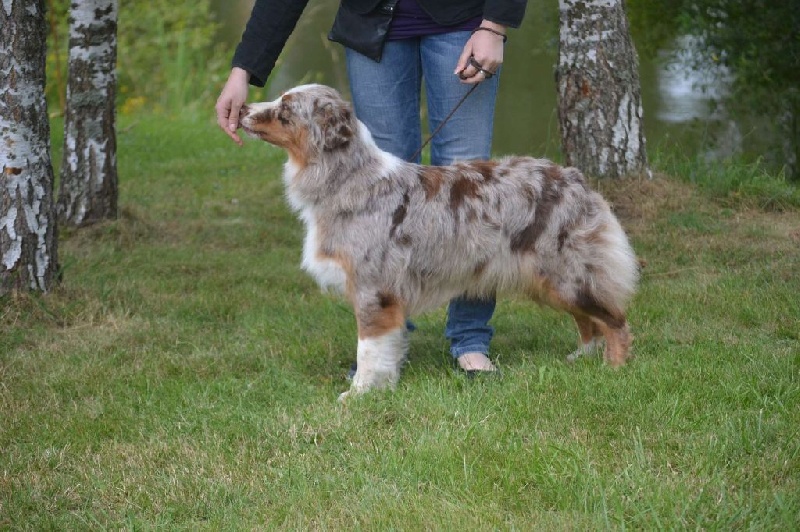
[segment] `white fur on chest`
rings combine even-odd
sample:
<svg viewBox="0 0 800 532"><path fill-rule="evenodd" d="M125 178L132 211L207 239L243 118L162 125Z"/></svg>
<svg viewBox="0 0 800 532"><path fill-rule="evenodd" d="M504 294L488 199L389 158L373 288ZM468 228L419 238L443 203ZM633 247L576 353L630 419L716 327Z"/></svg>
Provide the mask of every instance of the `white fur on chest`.
<svg viewBox="0 0 800 532"><path fill-rule="evenodd" d="M316 219L312 210L297 193L293 192L292 181L299 171L290 160L285 164L283 178L286 186L288 203L298 213L306 228L301 266L305 271L311 275L322 289L344 293L346 284L346 274L342 267L334 260L323 258L321 252Z"/></svg>
<svg viewBox="0 0 800 532"><path fill-rule="evenodd" d="M306 233L303 251L302 268L312 276L323 290L329 290L344 293L346 285L346 273L339 263L332 259L322 258L319 252L320 246L316 221L313 215L308 209L304 209L300 214L306 226Z"/></svg>

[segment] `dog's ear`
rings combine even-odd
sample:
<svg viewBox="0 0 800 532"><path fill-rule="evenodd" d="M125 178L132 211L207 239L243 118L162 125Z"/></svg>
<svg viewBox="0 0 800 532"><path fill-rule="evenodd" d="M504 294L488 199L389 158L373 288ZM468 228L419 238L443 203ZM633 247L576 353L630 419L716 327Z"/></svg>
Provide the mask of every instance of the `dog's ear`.
<svg viewBox="0 0 800 532"><path fill-rule="evenodd" d="M324 149L328 151L343 147L348 145L355 133L354 116L350 104L344 101L329 101L319 102L315 103L314 114L322 135Z"/></svg>

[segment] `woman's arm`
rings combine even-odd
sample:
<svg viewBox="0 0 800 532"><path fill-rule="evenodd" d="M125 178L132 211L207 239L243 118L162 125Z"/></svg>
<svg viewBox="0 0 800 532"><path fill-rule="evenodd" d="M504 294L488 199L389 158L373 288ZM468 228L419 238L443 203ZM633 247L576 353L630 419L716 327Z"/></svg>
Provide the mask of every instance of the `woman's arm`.
<svg viewBox="0 0 800 532"><path fill-rule="evenodd" d="M266 81L309 0L256 0L241 40L233 57L232 66L240 68L250 73L250 84L261 87L265 85Z"/></svg>

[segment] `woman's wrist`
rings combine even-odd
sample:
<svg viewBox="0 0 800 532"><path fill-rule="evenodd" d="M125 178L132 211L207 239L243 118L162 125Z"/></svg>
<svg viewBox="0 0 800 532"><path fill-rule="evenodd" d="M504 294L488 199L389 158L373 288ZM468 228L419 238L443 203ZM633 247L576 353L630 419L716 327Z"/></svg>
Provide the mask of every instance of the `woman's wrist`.
<svg viewBox="0 0 800 532"><path fill-rule="evenodd" d="M496 23L488 20L487 19L483 19L479 26L481 28L485 28L492 31L492 32L496 32L504 36L506 35L507 27L501 24Z"/></svg>
<svg viewBox="0 0 800 532"><path fill-rule="evenodd" d="M251 76L249 72L240 67L233 67L230 74L230 78L238 78L243 79L246 83L249 82Z"/></svg>
<svg viewBox="0 0 800 532"><path fill-rule="evenodd" d="M506 27L504 26L484 19L479 26L472 31L473 36L478 32L487 33L493 34L496 38L501 38L503 43L507 42Z"/></svg>

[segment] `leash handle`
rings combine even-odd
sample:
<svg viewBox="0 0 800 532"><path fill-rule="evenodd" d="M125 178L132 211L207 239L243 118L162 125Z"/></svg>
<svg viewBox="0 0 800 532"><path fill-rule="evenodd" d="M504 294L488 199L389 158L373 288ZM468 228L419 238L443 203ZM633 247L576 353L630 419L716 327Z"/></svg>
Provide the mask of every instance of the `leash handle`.
<svg viewBox="0 0 800 532"><path fill-rule="evenodd" d="M450 119L464 102L472 93L477 88L479 84L473 84L473 85L455 106L450 113L446 116L435 130L431 133L427 139L411 157L406 160L414 162L423 150L430 142L434 137Z"/></svg>

